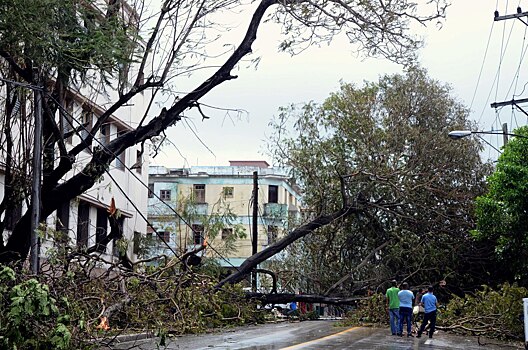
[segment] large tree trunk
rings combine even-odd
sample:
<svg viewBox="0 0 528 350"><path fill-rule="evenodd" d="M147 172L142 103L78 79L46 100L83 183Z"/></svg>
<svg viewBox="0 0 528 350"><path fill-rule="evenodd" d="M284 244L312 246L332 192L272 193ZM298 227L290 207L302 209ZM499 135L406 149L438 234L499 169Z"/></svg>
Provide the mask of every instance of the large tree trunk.
<svg viewBox="0 0 528 350"><path fill-rule="evenodd" d="M208 79L192 91L180 99L169 109L164 108L158 116L152 119L149 123L123 135L112 141L106 148L95 151L91 160L82 171L63 183L59 182L67 172L71 170L74 158L86 145L75 146L69 153L69 158L62 157L59 166L47 176L42 187L42 208L40 217L45 219L65 201L75 198L93 186L98 179L106 172L111 162L115 159L115 155L119 154L128 148L158 135L169 127L181 120L180 114L188 109L197 106L197 101L217 86L236 77L230 74L233 69L244 56L251 52L251 47L256 38L258 28L267 9L278 2L275 0L262 0L253 15L245 36L238 47L218 70ZM30 214L25 214L13 231L5 247L0 247L0 263L8 263L17 260L25 260L29 252L30 228ZM134 86L106 111L100 119L107 118L118 109L128 102L134 96L148 87L154 86L156 84L148 81L143 86ZM0 52L4 58L9 59L8 53Z"/></svg>
<svg viewBox="0 0 528 350"><path fill-rule="evenodd" d="M253 255L244 261L237 271L218 283L215 288L220 288L227 283L233 284L239 282L256 268L257 265L283 250L288 246L297 240L313 232L319 228L329 224L335 220L345 217L357 212L357 207L346 207L336 212L326 215L321 215L309 222L302 225L291 232L286 236L263 250Z"/></svg>
<svg viewBox="0 0 528 350"><path fill-rule="evenodd" d="M253 293L247 293L245 298L252 299L256 299L260 301L264 304L282 304L287 303L293 301L297 302L316 303L322 303L336 305L352 305L356 304L359 300L368 299L368 297L339 298L335 297L329 297L318 295L303 294L283 293L275 294Z"/></svg>

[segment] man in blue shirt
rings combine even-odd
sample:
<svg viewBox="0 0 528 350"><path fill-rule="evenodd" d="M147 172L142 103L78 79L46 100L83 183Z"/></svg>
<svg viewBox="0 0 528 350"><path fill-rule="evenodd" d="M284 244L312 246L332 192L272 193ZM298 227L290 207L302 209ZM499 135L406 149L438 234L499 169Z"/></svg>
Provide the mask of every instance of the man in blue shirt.
<svg viewBox="0 0 528 350"><path fill-rule="evenodd" d="M429 338L432 338L435 330L437 312L437 308L438 304L436 296L433 295L433 287L429 285L428 289L428 293L422 296L421 303L424 307L425 314L424 315L424 319L417 336L419 338L423 332L428 322L430 321Z"/></svg>
<svg viewBox="0 0 528 350"><path fill-rule="evenodd" d="M412 292L408 288L408 283L404 282L402 285L402 290L398 292L398 297L400 305L399 308L399 331L398 335L403 337L403 325L405 321L407 324L407 337L412 337L412 303L414 296Z"/></svg>

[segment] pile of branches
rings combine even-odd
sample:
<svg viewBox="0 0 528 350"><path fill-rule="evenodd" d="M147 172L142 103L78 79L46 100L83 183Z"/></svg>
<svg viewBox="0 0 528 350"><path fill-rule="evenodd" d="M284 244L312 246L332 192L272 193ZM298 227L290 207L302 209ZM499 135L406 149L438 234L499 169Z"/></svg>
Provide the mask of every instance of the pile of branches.
<svg viewBox="0 0 528 350"><path fill-rule="evenodd" d="M466 335L476 335L505 340L517 340L522 339L524 335L523 310L523 298L527 296L527 289L513 284L505 283L496 289L484 285L482 289L471 295L467 294L463 297L453 296L445 309L441 310L441 320L439 329Z"/></svg>
<svg viewBox="0 0 528 350"><path fill-rule="evenodd" d="M478 291L461 296L451 295L447 304L439 306L437 317L437 329L447 331L458 334L474 336L483 336L487 338L505 340L520 340L524 337L523 308L523 298L527 296L528 292L526 288L506 283L495 289L485 285ZM345 323L353 325L387 325L389 320L385 298L383 294L374 294L369 299L360 301L355 309L349 312Z"/></svg>
<svg viewBox="0 0 528 350"><path fill-rule="evenodd" d="M0 266L4 276L2 295L0 302L0 325L8 325L17 320L31 320L35 323L28 328L22 324L11 324L10 329L20 328L9 339L0 334L0 344L3 340L6 345L15 345L19 349L43 349L50 348L75 349L90 348L97 344L106 344L108 340L125 333L150 333L156 335L196 333L215 327L258 322L264 317L256 308L254 302L246 300L241 287L226 285L220 290L213 288L218 281L213 269L206 268L182 270L180 261L167 259L160 267L148 266L145 261L134 264L132 271L96 255L78 254L65 260L54 257L47 260L38 276L32 276L26 271L19 272L6 266ZM38 310L26 310L21 303L23 299L38 301ZM55 337L56 330L63 332Z"/></svg>

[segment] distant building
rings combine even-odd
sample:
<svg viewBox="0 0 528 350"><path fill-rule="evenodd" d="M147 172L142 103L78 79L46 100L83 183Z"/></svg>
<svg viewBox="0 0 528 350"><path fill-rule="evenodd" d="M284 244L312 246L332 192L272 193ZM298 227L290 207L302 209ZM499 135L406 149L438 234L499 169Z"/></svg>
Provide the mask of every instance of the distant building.
<svg viewBox="0 0 528 350"><path fill-rule="evenodd" d="M206 256L217 257L221 267L238 267L248 257L252 255L251 233L252 217L253 173L257 171L259 192L258 244L257 251L261 250L281 237L289 221L299 216L300 192L285 169L269 167L266 161L231 161L229 166L201 166L186 168L168 168L161 166L149 166L149 197L148 214L149 220L156 228L158 238L152 231L148 234L154 238L150 255L171 254L170 248L181 253L203 243L205 238L211 247L206 249ZM200 217L216 214L227 206L237 218L219 232L208 232L201 222ZM234 250L220 259L214 248L222 245L222 241L232 234L234 225L245 228L246 238L236 241ZM174 211L191 218L188 226Z"/></svg>

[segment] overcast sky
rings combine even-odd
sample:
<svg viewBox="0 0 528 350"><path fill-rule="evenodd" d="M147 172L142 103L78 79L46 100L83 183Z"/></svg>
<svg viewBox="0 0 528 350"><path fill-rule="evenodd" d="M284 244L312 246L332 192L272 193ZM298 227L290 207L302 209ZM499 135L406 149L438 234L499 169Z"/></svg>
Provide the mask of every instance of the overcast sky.
<svg viewBox="0 0 528 350"><path fill-rule="evenodd" d="M204 121L197 117L192 120L198 137L183 123L178 124L167 132L167 136L179 149L168 145L150 164L172 167L203 165L228 165L229 160L266 160L272 164L272 159L264 155L266 135L270 133L268 123L281 106L312 101L321 102L332 92L338 89L340 80L361 84L364 80L375 81L383 74L401 72L401 67L385 60L377 59L362 60L354 55L345 38L339 38L329 46L313 47L299 55L292 57L286 53L279 53L277 49L279 37L278 28L268 24L261 28L253 49L262 58L258 68L240 68L237 73L239 78L220 85L200 102L214 106L246 110L247 114L228 113L211 109L204 109L211 118ZM481 130L497 129L502 123L507 122L510 129L526 124L527 118L521 112L512 112L512 107L506 107L497 112L489 106L491 102L509 100L516 98L528 97L528 90L522 93L527 81L526 65L523 59L528 43L526 39L527 26L519 20L493 21L493 13L497 9L501 15L515 13L518 5L528 12L528 1L452 0L453 4L448 8L447 17L440 30L432 24L427 28L418 28L416 33L425 37L425 46L420 52L420 64L429 71L430 76L451 85L455 96L472 109L471 119L478 121ZM487 141L500 148L500 137L487 137ZM497 158L496 152L490 151L485 157Z"/></svg>

